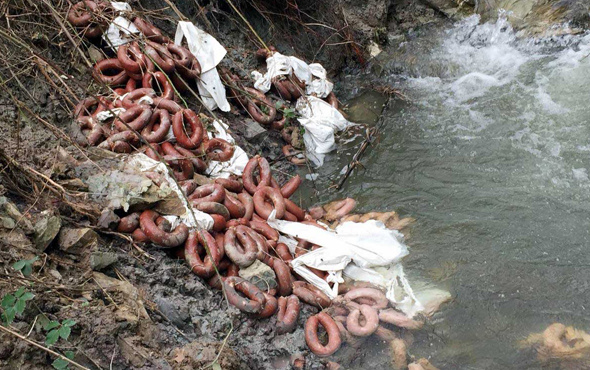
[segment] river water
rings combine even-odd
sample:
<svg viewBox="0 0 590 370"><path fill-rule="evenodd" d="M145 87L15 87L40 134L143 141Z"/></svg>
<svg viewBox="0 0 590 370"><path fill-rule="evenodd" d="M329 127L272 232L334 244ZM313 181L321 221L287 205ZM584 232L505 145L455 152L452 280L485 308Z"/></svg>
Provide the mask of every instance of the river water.
<svg viewBox="0 0 590 370"><path fill-rule="evenodd" d="M321 195L323 202L347 195L358 200L361 211L394 210L417 219L407 241L411 253L403 262L411 279L431 282L450 291L455 298L435 315L426 329L417 334L409 353L418 357L429 357L440 369L541 369L532 353L519 349L519 342L530 333L541 331L554 321L590 331L590 237L590 134L590 36L581 35L538 41L516 37L509 23L502 17L495 23L481 24L475 15L444 30L436 29L416 34L413 40L385 53L391 57L382 75L350 77L347 83L369 79L395 84L408 98L409 102L393 101L384 110L384 124L379 143L368 151L362 161L364 168L356 172L339 192ZM325 165L317 171L319 189L335 181L351 154L344 151L328 156ZM415 62L400 67L402 58ZM365 368L360 359L354 368Z"/></svg>

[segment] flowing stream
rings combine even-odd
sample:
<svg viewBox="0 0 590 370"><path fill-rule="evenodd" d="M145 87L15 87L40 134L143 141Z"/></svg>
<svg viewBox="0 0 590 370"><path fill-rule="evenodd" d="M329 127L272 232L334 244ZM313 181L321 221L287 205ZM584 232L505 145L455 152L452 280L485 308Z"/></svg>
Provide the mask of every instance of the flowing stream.
<svg viewBox="0 0 590 370"><path fill-rule="evenodd" d="M519 349L519 341L557 321L590 331L590 236L590 35L567 36L541 41L517 38L509 23L502 17L495 23L481 24L474 15L444 30L424 31L406 44L387 51L390 59L379 79L383 82L393 82L408 96L409 102L393 101L384 111L385 119L379 144L368 151L362 161L365 167L349 178L337 197L350 196L358 200L363 212L393 210L416 219L407 242L411 252L403 264L411 279L431 282L450 291L455 298L435 315L426 329L416 335L409 352L418 357L429 357L440 369L541 369L532 353ZM342 168L350 159L350 153L342 152L329 155L324 166L317 170L319 188L336 180ZM345 84L373 77L349 77ZM352 368L367 368L361 357ZM323 201L335 199L336 194L320 195ZM414 61L400 67L402 58Z"/></svg>

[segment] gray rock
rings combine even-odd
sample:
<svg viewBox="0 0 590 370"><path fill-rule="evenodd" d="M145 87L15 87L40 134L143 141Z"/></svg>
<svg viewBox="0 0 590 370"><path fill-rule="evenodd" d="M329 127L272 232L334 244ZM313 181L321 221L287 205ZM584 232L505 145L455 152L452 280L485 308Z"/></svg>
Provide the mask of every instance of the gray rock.
<svg viewBox="0 0 590 370"><path fill-rule="evenodd" d="M91 60L95 63L100 61L104 59L105 58L103 53L96 47L93 45L91 45L88 49L88 53L90 57Z"/></svg>
<svg viewBox="0 0 590 370"><path fill-rule="evenodd" d="M247 280L256 285L260 289L265 291L269 289L277 287L276 276L272 268L257 259L253 264L246 268L240 269L239 276Z"/></svg>
<svg viewBox="0 0 590 370"><path fill-rule="evenodd" d="M111 252L94 251L90 254L89 261L90 265L92 269L98 271L103 269L113 264L119 260L116 254Z"/></svg>
<svg viewBox="0 0 590 370"><path fill-rule="evenodd" d="M34 243L37 248L41 251L45 251L45 250L58 234L61 228L61 218L57 216L44 215L35 225L34 239Z"/></svg>
<svg viewBox="0 0 590 370"><path fill-rule="evenodd" d="M102 229L106 229L115 230L117 227L119 223L120 219L120 217L115 214L113 210L109 209L104 209L101 213L101 215L97 223L97 227L101 228Z"/></svg>
<svg viewBox="0 0 590 370"><path fill-rule="evenodd" d="M97 234L91 228L63 228L59 234L59 241L58 239L59 248L64 251L75 254L80 254L84 250L96 245L97 243Z"/></svg>
<svg viewBox="0 0 590 370"><path fill-rule="evenodd" d="M16 222L11 218L6 216L0 215L0 228L10 229L14 229L16 226Z"/></svg>
<svg viewBox="0 0 590 370"><path fill-rule="evenodd" d="M11 229L17 226L21 228L26 234L32 234L34 230L33 226L29 219L23 216L15 205L6 198L3 195L0 199L0 227L9 228ZM9 218L14 222L14 226L9 227L12 223L4 218Z"/></svg>
<svg viewBox="0 0 590 370"><path fill-rule="evenodd" d="M174 324L179 327L184 326L190 318L188 312L184 312L184 316L181 312L176 306L167 299L163 297L156 297L155 302L162 314Z"/></svg>
<svg viewBox="0 0 590 370"><path fill-rule="evenodd" d="M259 123L253 120L247 119L245 124L244 127L244 132L243 134L246 139L249 140L262 133L267 131L266 129L262 127Z"/></svg>

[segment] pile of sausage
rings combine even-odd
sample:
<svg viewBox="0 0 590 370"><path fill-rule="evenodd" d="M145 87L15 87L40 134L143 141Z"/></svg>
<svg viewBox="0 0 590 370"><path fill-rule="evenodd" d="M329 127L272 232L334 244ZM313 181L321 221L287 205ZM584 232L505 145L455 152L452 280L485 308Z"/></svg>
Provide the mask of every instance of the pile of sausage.
<svg viewBox="0 0 590 370"><path fill-rule="evenodd" d="M215 222L211 232L203 230L191 231L182 223L171 231L170 225L162 216L152 210L134 213L122 218L117 231L128 233L138 242L151 242L165 248L173 248L176 254L184 258L194 273L207 281L213 287L221 289L222 283L230 303L242 311L258 318L267 318L277 314L277 333L284 333L293 331L297 322L301 301L325 311L309 318L305 325L305 338L310 349L318 356L328 356L337 351L343 340L349 340L354 336L364 337L374 334L389 341L400 338L386 326L390 324L408 329L418 329L422 324L389 307L389 301L381 290L365 285L350 287L342 285L341 293L347 293L332 302L330 298L314 286L304 281L293 272L289 261L319 247L300 238L294 254L284 243L279 242L279 233L265 222L274 209L277 218L322 227L310 214L288 199L297 189L301 181L299 176L293 177L281 187L273 177L267 159L255 155L248 163L241 179L216 179L213 183L197 186L194 180L181 181L181 186L192 206L211 215ZM239 276L239 270L251 266L257 259L275 271L277 286L265 291ZM321 343L318 334L319 325L329 334L327 343ZM327 275L324 271L312 270L324 280Z"/></svg>
<svg viewBox="0 0 590 370"><path fill-rule="evenodd" d="M370 287L342 287L344 295L333 301L318 289L294 274L290 265L291 260L319 247L300 238L294 255L279 239L279 233L265 222L273 210L277 219L301 222L323 228L311 215L289 199L302 182L298 174L281 186L272 175L269 164L265 158L256 156L249 160L241 178L219 179L200 187L194 179L194 172L203 173L207 167L206 159L227 162L233 155L233 146L222 139L209 138L198 115L190 109L183 109L178 103L177 93L184 93L200 75L200 63L186 48L174 44L158 29L137 16L133 22L146 38L119 47L115 58L100 60L94 67L94 77L114 90L114 97L86 98L75 109L75 119L84 138L81 144L96 146L120 153L129 153L139 148L155 160L165 160L171 167L185 195L193 207L210 215L215 221L211 232L202 229L192 231L183 223L173 228L163 216L152 210L129 214L120 220L117 231L130 234L136 242L151 242L163 248L172 249L187 262L193 272L217 289L224 288L230 303L242 311L258 318L267 318L277 314L277 333L287 333L295 329L302 301L323 311L307 319L305 326L305 339L312 352L319 356L329 356L338 350L343 340L349 340L353 336L363 337L374 334L390 341L400 338L385 326L391 324L409 329L417 328L421 324L388 307L389 302L381 290ZM286 128L285 119L265 95L254 89L242 86L238 77L223 69L221 75L228 87L231 95L259 123L281 131L288 143L293 126ZM105 30L105 15L112 11L107 3L85 0L73 6L68 15L69 22L88 38L96 38ZM238 275L239 270L251 266L257 259L275 271L277 286L264 291ZM304 86L296 79L283 78L273 80L274 91L284 100L295 100L302 95ZM288 144L284 149L285 155L298 165L297 151ZM100 112L115 112L119 113L102 123L97 119ZM320 325L328 334L327 344L321 342L317 333ZM340 211L347 214L352 208L347 201ZM332 94L326 99L337 106L337 98ZM172 144L168 139L170 127L176 143ZM313 270L321 278L326 279L326 272ZM151 145L141 147L146 142Z"/></svg>

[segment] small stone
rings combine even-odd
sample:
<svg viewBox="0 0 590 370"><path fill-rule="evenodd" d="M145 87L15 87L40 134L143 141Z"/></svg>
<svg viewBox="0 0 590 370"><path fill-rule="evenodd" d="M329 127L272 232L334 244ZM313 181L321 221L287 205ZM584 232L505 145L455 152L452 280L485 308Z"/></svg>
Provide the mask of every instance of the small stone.
<svg viewBox="0 0 590 370"><path fill-rule="evenodd" d="M167 299L163 297L157 297L155 300L156 305L162 314L176 326L181 327L185 325L189 321L190 317L187 312L183 315L177 307L171 302Z"/></svg>
<svg viewBox="0 0 590 370"><path fill-rule="evenodd" d="M75 254L80 254L83 250L88 248L96 244L97 240L97 234L92 229L88 228L81 228L77 229L73 228L65 228L61 230L59 237L59 241L58 239L59 248L64 251Z"/></svg>
<svg viewBox="0 0 590 370"><path fill-rule="evenodd" d="M265 291L269 289L277 287L276 276L272 268L257 259L253 264L246 268L242 268L239 272L239 276L249 281L254 284L260 289Z"/></svg>
<svg viewBox="0 0 590 370"><path fill-rule="evenodd" d="M40 251L44 251L54 239L60 231L61 225L61 218L57 216L45 216L40 219L35 225L34 229L35 229L34 241L35 245Z"/></svg>
<svg viewBox="0 0 590 370"><path fill-rule="evenodd" d="M51 269L47 272L58 281L62 279L62 276L58 271L54 269Z"/></svg>
<svg viewBox="0 0 590 370"><path fill-rule="evenodd" d="M118 256L114 253L108 252L95 251L91 253L89 260L90 265L93 270L98 271L103 269L113 264L118 261Z"/></svg>
<svg viewBox="0 0 590 370"><path fill-rule="evenodd" d="M16 227L16 223L12 218L5 216L0 215L0 228L10 229L14 229Z"/></svg>
<svg viewBox="0 0 590 370"><path fill-rule="evenodd" d="M34 230L33 226L29 219L23 216L15 205L6 198L3 195L0 199L0 212L6 216L0 216L1 217L7 217L11 219L15 224L15 226L9 227L10 222L6 223L6 221L0 221L0 227L3 227L12 229L17 226L23 230L27 234L33 234Z"/></svg>
<svg viewBox="0 0 590 370"><path fill-rule="evenodd" d="M244 137L248 140L252 139L253 138L262 133L267 131L266 129L262 127L259 123L253 120L247 119L245 124L244 127Z"/></svg>
<svg viewBox="0 0 590 370"><path fill-rule="evenodd" d="M97 223L97 227L101 228L102 229L106 229L115 230L117 227L119 223L120 219L120 217L116 215L114 211L110 209L104 209L101 213L101 215Z"/></svg>
<svg viewBox="0 0 590 370"><path fill-rule="evenodd" d="M88 49L88 53L91 60L92 61L95 63L96 63L104 59L105 58L103 54L98 48L93 45L91 45Z"/></svg>

